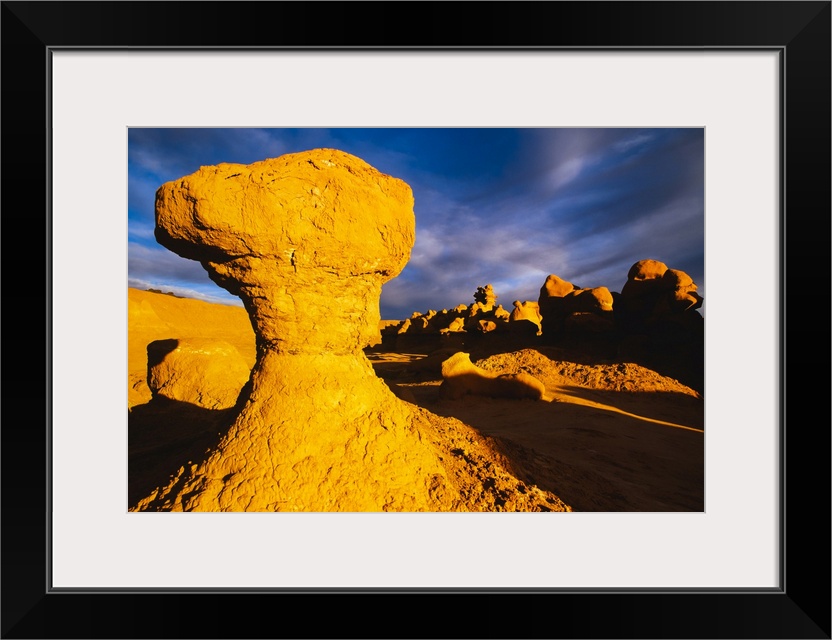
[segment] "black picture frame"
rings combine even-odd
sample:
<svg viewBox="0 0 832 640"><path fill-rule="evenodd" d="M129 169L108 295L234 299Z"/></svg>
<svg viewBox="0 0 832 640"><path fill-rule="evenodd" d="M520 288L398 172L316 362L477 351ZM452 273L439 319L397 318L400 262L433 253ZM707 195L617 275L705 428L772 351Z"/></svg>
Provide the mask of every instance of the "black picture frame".
<svg viewBox="0 0 832 640"><path fill-rule="evenodd" d="M4 317L2 332L6 345L22 345L25 354L9 349L3 361L2 498L2 630L2 638L469 637L676 638L830 638L830 419L829 410L830 134L830 2L655 2L368 3L220 2L2 2L2 117ZM407 48L522 49L531 47L627 50L683 47L704 50L768 49L779 51L783 84L781 100L781 345L781 585L775 590L577 591L381 591L363 590L291 592L52 592L48 576L50 392L61 381L50 378L51 293L49 103L50 51L68 47L89 49L162 48Z"/></svg>

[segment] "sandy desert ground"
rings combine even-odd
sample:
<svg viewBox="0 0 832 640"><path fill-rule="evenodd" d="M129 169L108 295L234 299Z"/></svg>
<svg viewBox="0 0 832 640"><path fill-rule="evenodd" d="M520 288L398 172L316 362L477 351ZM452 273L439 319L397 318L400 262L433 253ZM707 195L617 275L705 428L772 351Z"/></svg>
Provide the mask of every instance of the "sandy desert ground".
<svg viewBox="0 0 832 640"><path fill-rule="evenodd" d="M534 345L510 350L496 341L481 340L463 349L480 368L497 373L529 373L546 385L543 400L497 398L468 395L454 400L441 393L441 363L459 349L396 350L382 344L364 350L376 373L401 398L414 406L447 436L463 438L450 452L470 467L482 469L482 487L501 483L492 504L494 510L547 510L546 502L526 500L530 492L541 490L555 495L573 511L704 511L704 400L700 392L644 366L594 354L586 349ZM152 394L148 385L148 345L155 341L188 338L229 343L249 367L255 363L254 333L244 309L129 288L129 369L128 373L129 507L167 481L181 469L199 463L230 427L237 410L232 407L210 407ZM504 478L487 472L497 459L511 473ZM459 422L472 428L482 439L460 433Z"/></svg>

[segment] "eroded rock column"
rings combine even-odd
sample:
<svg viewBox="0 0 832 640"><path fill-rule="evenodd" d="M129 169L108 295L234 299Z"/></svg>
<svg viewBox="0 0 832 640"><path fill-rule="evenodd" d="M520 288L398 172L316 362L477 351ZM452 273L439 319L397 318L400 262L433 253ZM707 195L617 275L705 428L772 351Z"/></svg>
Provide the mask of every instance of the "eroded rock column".
<svg viewBox="0 0 832 640"><path fill-rule="evenodd" d="M457 499L434 449L422 440L413 423L410 406L396 398L376 375L361 349L379 339L379 300L382 284L399 274L408 260L415 236L412 189L402 181L383 174L356 157L336 150L320 149L247 165L225 164L201 168L193 174L161 186L156 197L156 240L183 257L200 261L215 282L243 300L257 337L257 361L238 404L241 412L228 433L204 461L184 469L167 485L141 501L135 509L226 511L311 511L446 510Z"/></svg>

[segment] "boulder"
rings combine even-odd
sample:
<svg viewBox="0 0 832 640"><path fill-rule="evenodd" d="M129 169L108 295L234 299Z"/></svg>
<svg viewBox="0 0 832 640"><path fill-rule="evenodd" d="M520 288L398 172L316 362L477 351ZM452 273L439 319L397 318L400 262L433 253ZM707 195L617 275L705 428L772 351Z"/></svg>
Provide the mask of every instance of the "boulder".
<svg viewBox="0 0 832 640"><path fill-rule="evenodd" d="M463 318L458 317L453 320L450 323L446 328L440 330L440 333L451 333L464 331L464 326L465 322Z"/></svg>
<svg viewBox="0 0 832 640"><path fill-rule="evenodd" d="M703 299L697 292L697 286L689 275L682 271L668 268L664 263L654 260L642 260L632 266L615 308L616 324L626 332L635 333L650 332L658 323L664 326L673 325L684 326L687 322L683 317L701 307ZM670 316L681 316L672 322L666 322Z"/></svg>
<svg viewBox="0 0 832 640"><path fill-rule="evenodd" d="M458 352L443 362L441 366L443 381L439 391L445 399L457 400L467 395L475 395L518 400L526 399L541 400L545 393L545 386L535 377L527 373L511 374L500 374L482 369L473 364L468 353Z"/></svg>
<svg viewBox="0 0 832 640"><path fill-rule="evenodd" d="M237 348L225 341L212 339L189 338L152 341L147 347L148 361L147 382L153 396L192 404L209 409L226 409L234 406L243 387L249 378L250 367Z"/></svg>
<svg viewBox="0 0 832 640"><path fill-rule="evenodd" d="M633 264L628 272L628 281L637 281L654 280L662 277L667 270L667 266L662 262L652 259L644 259Z"/></svg>
<svg viewBox="0 0 832 640"><path fill-rule="evenodd" d="M481 305L482 310L489 311L493 309L496 302L497 297L491 284L487 284L483 287L478 287L474 295L475 302Z"/></svg>
<svg viewBox="0 0 832 640"><path fill-rule="evenodd" d="M514 332L535 335L539 335L541 331L542 316L538 302L514 300L513 304L514 308L509 317L509 329Z"/></svg>
<svg viewBox="0 0 832 640"><path fill-rule="evenodd" d="M562 297L573 291L575 287L570 283L551 273L546 279L540 291L540 299L556 297Z"/></svg>
<svg viewBox="0 0 832 640"><path fill-rule="evenodd" d="M538 302L539 312L542 317L541 330L545 338L552 339L565 330L567 319L576 314L597 314L604 320L599 323L582 318L576 321L570 321L569 328L573 332L580 331L582 327L596 331L598 327L612 324L612 317L614 297L607 287L579 288L555 275L549 275L541 288Z"/></svg>

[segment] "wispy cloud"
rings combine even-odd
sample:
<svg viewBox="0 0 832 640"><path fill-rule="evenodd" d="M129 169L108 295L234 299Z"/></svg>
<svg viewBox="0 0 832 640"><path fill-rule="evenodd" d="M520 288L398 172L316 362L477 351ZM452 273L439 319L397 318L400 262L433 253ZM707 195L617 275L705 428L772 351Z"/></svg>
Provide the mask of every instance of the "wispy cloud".
<svg viewBox="0 0 832 640"><path fill-rule="evenodd" d="M198 263L185 260L159 247L152 238L154 193L162 182L189 174L201 165L227 161L248 163L278 155L319 147L335 147L356 155L380 169L406 181L414 191L417 228L410 261L399 277L383 286L381 304L384 318L405 318L413 312L472 303L476 287L491 283L506 306L516 299L535 299L546 276L551 272L582 286L605 286L619 291L633 262L650 256L689 273L703 290L704 264L704 135L699 129L549 129L163 129L130 131L130 276L148 283L160 282L223 296Z"/></svg>
<svg viewBox="0 0 832 640"><path fill-rule="evenodd" d="M244 303L238 298L213 295L196 289L174 285L161 285L156 283L134 278L128 278L128 287L144 290L154 289L166 293L170 292L178 296L196 299L211 303L242 307Z"/></svg>
<svg viewBox="0 0 832 640"><path fill-rule="evenodd" d="M192 283L216 285L209 280L207 272L203 268L200 263L182 258L162 247L150 247L134 242L128 242L128 272L131 277L154 282L175 284L182 283Z"/></svg>

